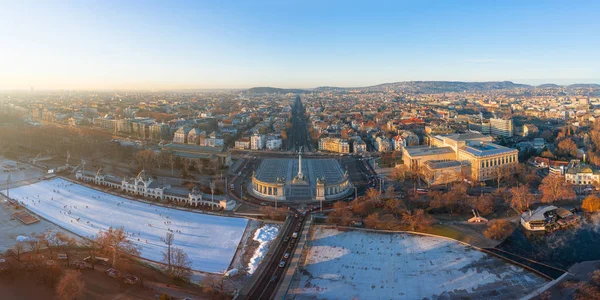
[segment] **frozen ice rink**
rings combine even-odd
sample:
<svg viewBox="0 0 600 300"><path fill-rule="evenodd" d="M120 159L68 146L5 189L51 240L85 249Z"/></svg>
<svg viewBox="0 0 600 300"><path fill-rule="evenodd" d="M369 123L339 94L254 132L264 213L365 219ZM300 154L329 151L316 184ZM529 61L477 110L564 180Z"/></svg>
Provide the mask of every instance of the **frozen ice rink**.
<svg viewBox="0 0 600 300"><path fill-rule="evenodd" d="M154 261L159 261L163 258L161 253L167 246L161 241L170 229L175 235L174 246L181 248L187 253L192 263L192 269L200 271L219 273L225 272L233 257L243 235L248 221L246 219L215 216L171 209L127 199L99 191L58 178L12 189L10 193L11 198L20 201L29 209L44 218L78 235L86 237L94 236L101 230L105 230L111 227L123 227L129 235L129 239L139 246L142 257Z"/></svg>
<svg viewBox="0 0 600 300"><path fill-rule="evenodd" d="M306 264L302 272L295 299L485 299L514 299L519 298L547 282L537 275L467 246L448 239L400 233L391 234L356 231L343 232L319 227L314 233Z"/></svg>

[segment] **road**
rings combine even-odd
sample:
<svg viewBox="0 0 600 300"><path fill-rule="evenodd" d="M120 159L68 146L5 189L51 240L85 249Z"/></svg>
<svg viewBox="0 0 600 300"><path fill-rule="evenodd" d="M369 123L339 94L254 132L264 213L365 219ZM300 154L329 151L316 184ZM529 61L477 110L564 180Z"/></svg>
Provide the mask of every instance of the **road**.
<svg viewBox="0 0 600 300"><path fill-rule="evenodd" d="M311 142L307 124L308 123L307 119L305 115L305 109L301 101L300 96L297 96L292 109L292 127L288 129L288 135L287 146L288 150L293 151L298 151L302 146L304 151L312 151L313 147Z"/></svg>
<svg viewBox="0 0 600 300"><path fill-rule="evenodd" d="M249 286L244 288L236 299L272 299L276 292L280 282L291 260L296 247L299 236L308 217L308 214L305 215L294 209L290 209L290 213L281 233L278 237L275 244L272 246L274 250L270 250L261 264L259 268L248 282ZM298 238L293 238L294 233L298 234ZM280 267L281 262L285 263L284 267ZM288 253L288 258L283 257Z"/></svg>

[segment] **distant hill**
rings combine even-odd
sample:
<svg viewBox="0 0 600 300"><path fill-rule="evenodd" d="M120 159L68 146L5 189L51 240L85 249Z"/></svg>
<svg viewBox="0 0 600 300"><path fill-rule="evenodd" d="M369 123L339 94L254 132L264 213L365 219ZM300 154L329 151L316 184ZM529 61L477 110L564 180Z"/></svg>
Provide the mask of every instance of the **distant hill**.
<svg viewBox="0 0 600 300"><path fill-rule="evenodd" d="M300 89L285 89L269 87L254 87L252 88L251 88L246 91L247 93L260 94L275 93L282 94L293 93L298 94L309 93L312 91Z"/></svg>
<svg viewBox="0 0 600 300"><path fill-rule="evenodd" d="M542 84L535 87L538 87L536 88L551 89L555 88L559 88L562 87L556 84Z"/></svg>
<svg viewBox="0 0 600 300"><path fill-rule="evenodd" d="M600 89L600 84L571 84L573 85L568 85L567 88L572 89Z"/></svg>
<svg viewBox="0 0 600 300"><path fill-rule="evenodd" d="M522 88L532 88L532 86L523 84L516 84L510 81L492 82L475 82L441 81L408 81L406 82L402 82L386 83L373 86L353 88L327 87L319 87L314 90L317 91L345 91L350 90L373 91L399 90L416 92L429 93L458 92L464 92L496 90Z"/></svg>
<svg viewBox="0 0 600 300"><path fill-rule="evenodd" d="M480 92L496 90L527 89L539 88L542 89L553 89L566 88L567 90L584 89L600 90L600 84L576 84L565 86L550 83L537 86L533 86L524 84L519 84L508 81L476 82L444 81L407 81L403 82L395 82L363 87L340 87L324 86L318 87L312 90L304 89L285 89L269 87L255 87L247 90L248 93L260 94L271 93L278 93L283 94L290 93L301 94L315 92L331 92L340 93L352 91L369 92L396 91L401 91L417 93L438 93L461 92Z"/></svg>

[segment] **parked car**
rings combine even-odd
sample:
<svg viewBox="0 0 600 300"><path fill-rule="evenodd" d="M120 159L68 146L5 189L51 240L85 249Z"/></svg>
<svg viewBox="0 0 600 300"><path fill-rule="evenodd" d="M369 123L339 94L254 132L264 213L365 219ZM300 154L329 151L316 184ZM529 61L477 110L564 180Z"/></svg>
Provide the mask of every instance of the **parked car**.
<svg viewBox="0 0 600 300"><path fill-rule="evenodd" d="M128 284L132 285L136 284L140 282L140 279L138 277L130 275L128 275L124 277L124 282Z"/></svg>
<svg viewBox="0 0 600 300"><path fill-rule="evenodd" d="M113 268L109 268L111 269L106 270L106 274L111 277L113 278L117 278L120 277L120 272L117 270Z"/></svg>
<svg viewBox="0 0 600 300"><path fill-rule="evenodd" d="M289 237L286 236L283 241L286 243L289 241Z"/></svg>
<svg viewBox="0 0 600 300"><path fill-rule="evenodd" d="M278 266L278 267L283 268L285 265L285 261L281 261Z"/></svg>
<svg viewBox="0 0 600 300"><path fill-rule="evenodd" d="M284 254L284 258L286 259L289 258L290 254L289 252L288 252Z"/></svg>
<svg viewBox="0 0 600 300"><path fill-rule="evenodd" d="M270 282L276 282L277 280L277 276L272 276L270 280Z"/></svg>

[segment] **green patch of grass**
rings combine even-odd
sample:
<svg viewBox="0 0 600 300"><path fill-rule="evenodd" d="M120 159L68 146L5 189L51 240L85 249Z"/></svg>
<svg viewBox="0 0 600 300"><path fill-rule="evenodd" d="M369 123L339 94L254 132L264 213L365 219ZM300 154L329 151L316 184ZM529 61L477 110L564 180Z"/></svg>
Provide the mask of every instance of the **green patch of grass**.
<svg viewBox="0 0 600 300"><path fill-rule="evenodd" d="M442 236L450 238L461 241L467 243L471 243L473 237L469 235L461 232L455 229L446 227L442 225L434 225L427 229L422 232L426 233Z"/></svg>

